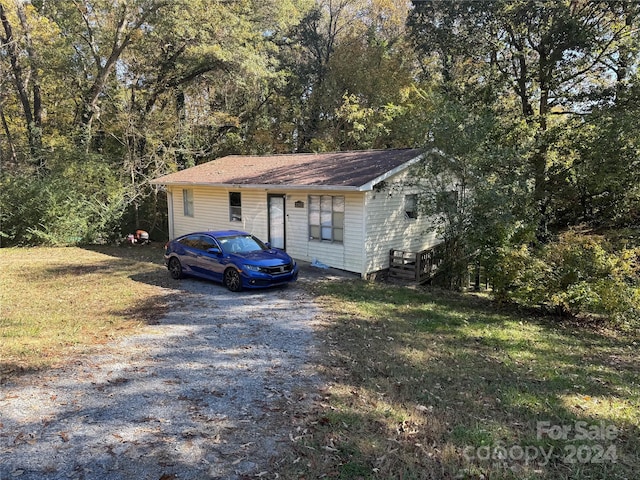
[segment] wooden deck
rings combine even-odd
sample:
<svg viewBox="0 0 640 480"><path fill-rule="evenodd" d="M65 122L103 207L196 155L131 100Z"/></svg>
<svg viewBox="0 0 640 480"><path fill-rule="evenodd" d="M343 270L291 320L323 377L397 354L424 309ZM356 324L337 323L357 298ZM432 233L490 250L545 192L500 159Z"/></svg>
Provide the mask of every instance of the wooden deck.
<svg viewBox="0 0 640 480"><path fill-rule="evenodd" d="M389 263L389 277L420 283L425 283L432 279L437 273L439 268L443 261L441 250L441 244L430 249L418 252L414 252L392 249L390 250Z"/></svg>

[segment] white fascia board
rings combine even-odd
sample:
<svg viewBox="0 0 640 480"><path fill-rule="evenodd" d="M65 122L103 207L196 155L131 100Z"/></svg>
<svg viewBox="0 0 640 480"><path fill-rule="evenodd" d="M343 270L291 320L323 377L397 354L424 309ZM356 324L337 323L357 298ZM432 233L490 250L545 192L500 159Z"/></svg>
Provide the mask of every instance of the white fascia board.
<svg viewBox="0 0 640 480"><path fill-rule="evenodd" d="M371 191L375 185L391 177L417 163L423 159L425 155L421 154L420 155L412 159L385 173L365 184L356 189L359 191Z"/></svg>
<svg viewBox="0 0 640 480"><path fill-rule="evenodd" d="M311 190L336 191L361 191L361 187L351 186L317 185L289 185L267 184L240 184L218 183L188 182L175 182L163 183L155 182L162 185L171 186L207 187L218 187L230 189L251 189L266 190L289 191Z"/></svg>

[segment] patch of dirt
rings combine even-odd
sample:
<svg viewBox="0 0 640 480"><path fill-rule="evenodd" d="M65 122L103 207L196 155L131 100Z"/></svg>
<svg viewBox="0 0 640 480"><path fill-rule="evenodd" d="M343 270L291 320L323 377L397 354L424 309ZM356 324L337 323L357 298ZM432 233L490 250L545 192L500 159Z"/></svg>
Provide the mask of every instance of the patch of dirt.
<svg viewBox="0 0 640 480"><path fill-rule="evenodd" d="M59 368L21 376L3 386L0 396L0 480L12 478L35 480L50 479L215 479L278 478L276 458L291 439L294 417L313 402L321 382L314 368L315 349L313 331L319 309L300 285L234 294L215 284L187 278L180 282L180 291L166 291L171 301L169 311L156 325L145 326L141 332L89 355L78 354Z"/></svg>

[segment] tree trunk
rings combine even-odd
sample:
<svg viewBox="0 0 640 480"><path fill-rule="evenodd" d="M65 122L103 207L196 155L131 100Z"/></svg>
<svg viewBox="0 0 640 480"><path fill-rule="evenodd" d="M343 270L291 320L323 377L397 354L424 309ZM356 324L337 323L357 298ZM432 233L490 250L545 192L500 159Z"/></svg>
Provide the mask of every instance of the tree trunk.
<svg viewBox="0 0 640 480"><path fill-rule="evenodd" d="M0 102L0 117L7 140L9 148L11 161L15 166L18 162L15 147L10 129L5 117L3 108ZM2 157L2 153L0 149L0 160Z"/></svg>
<svg viewBox="0 0 640 480"><path fill-rule="evenodd" d="M6 36L2 40L2 46L6 48L10 61L13 80L23 111L27 132L30 154L40 164L40 152L42 144L41 129L42 125L41 118L42 107L41 103L40 88L36 67L34 61L34 53L32 47L28 46L28 54L32 63L30 69L33 92L33 106L30 99L24 72L20 60L20 53L17 46L17 41L14 36L12 27L6 15L4 7L0 3L0 19ZM22 4L17 3L18 15L22 21L24 17L24 27L27 28ZM31 45L30 36L26 29L27 44Z"/></svg>
<svg viewBox="0 0 640 480"><path fill-rule="evenodd" d="M548 227L549 223L548 212L549 199L547 159L549 147L548 141L545 137L547 129L547 118L550 109L549 104L549 90L550 76L548 66L549 58L545 49L545 45L541 45L538 50L540 57L538 70L540 90L540 97L538 109L538 117L536 137L536 149L532 157L533 162L534 180L534 201L537 208L539 216L536 234L537 240L541 243L545 243L549 241L549 234Z"/></svg>

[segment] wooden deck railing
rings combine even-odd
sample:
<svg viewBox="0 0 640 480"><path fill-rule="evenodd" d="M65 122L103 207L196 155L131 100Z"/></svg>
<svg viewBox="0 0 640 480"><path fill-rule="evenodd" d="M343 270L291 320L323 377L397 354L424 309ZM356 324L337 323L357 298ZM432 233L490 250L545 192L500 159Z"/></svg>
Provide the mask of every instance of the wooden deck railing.
<svg viewBox="0 0 640 480"><path fill-rule="evenodd" d="M438 245L429 249L418 252L414 252L392 249L390 250L389 265L389 276L419 283L425 283L434 277L443 261L442 250L442 246Z"/></svg>

